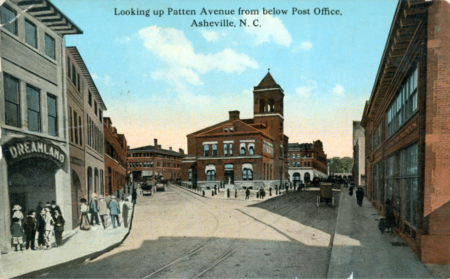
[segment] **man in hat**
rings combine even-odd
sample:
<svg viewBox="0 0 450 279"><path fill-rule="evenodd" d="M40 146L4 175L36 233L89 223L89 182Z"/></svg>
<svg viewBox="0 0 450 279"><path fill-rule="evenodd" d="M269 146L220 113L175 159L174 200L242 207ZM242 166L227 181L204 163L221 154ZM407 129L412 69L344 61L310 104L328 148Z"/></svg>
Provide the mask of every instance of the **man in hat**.
<svg viewBox="0 0 450 279"><path fill-rule="evenodd" d="M90 225L93 226L94 220L95 218L95 221L96 225L100 225L98 214L99 209L98 204L97 198L94 194L91 200L89 209L89 213L91 213L91 221Z"/></svg>
<svg viewBox="0 0 450 279"><path fill-rule="evenodd" d="M105 230L106 228L107 222L106 217L108 214L108 208L105 200L103 196L101 196L100 195L98 204L99 208L99 212L98 213L100 216L101 221L104 228Z"/></svg>
<svg viewBox="0 0 450 279"><path fill-rule="evenodd" d="M58 211L59 215L62 216L62 213L60 208L57 204L56 206L56 202L54 200L51 202L50 211L51 215L54 216L56 211Z"/></svg>
<svg viewBox="0 0 450 279"><path fill-rule="evenodd" d="M111 200L109 204L110 214L112 222L113 228L115 228L115 222L117 219L118 226L121 226L119 219L120 209L118 204L115 199L116 197L113 195L111 195Z"/></svg>

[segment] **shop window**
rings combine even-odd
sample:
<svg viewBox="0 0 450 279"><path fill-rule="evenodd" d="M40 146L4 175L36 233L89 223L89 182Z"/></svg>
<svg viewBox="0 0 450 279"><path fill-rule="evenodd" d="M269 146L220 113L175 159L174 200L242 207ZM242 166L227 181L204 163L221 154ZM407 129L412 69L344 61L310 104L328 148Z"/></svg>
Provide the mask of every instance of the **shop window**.
<svg viewBox="0 0 450 279"><path fill-rule="evenodd" d="M5 4L3 4L0 8L0 17L2 28L3 28L16 35L17 35L17 21L13 19L15 19L17 15L15 10L12 9Z"/></svg>
<svg viewBox="0 0 450 279"><path fill-rule="evenodd" d="M205 144L204 147L204 157L209 157L209 145Z"/></svg>
<svg viewBox="0 0 450 279"><path fill-rule="evenodd" d="M55 96L48 94L47 96L47 100L48 120L48 131L49 135L56 136L58 135L58 126L57 105L57 99Z"/></svg>
<svg viewBox="0 0 450 279"><path fill-rule="evenodd" d="M40 132L41 128L41 122L40 117L41 119L40 108L40 94L39 90L31 86L27 85L27 95L28 117L28 127L29 131L38 132Z"/></svg>
<svg viewBox="0 0 450 279"><path fill-rule="evenodd" d="M45 54L49 57L53 59L55 59L55 41L52 37L47 34L45 34Z"/></svg>
<svg viewBox="0 0 450 279"><path fill-rule="evenodd" d="M212 157L217 157L217 146L218 145L214 144L212 146Z"/></svg>
<svg viewBox="0 0 450 279"><path fill-rule="evenodd" d="M5 73L4 77L4 81L5 103L5 124L11 126L17 127L21 127L20 108L19 80Z"/></svg>
<svg viewBox="0 0 450 279"><path fill-rule="evenodd" d="M25 20L25 40L27 43L35 48L37 48L37 29L35 25L29 21L27 20Z"/></svg>

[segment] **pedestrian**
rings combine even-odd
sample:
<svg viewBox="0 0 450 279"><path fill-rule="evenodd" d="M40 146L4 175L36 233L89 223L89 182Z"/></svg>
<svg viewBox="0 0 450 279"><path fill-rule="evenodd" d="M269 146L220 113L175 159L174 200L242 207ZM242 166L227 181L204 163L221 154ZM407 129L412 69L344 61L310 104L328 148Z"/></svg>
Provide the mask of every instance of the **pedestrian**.
<svg viewBox="0 0 450 279"><path fill-rule="evenodd" d="M352 196L353 194L353 187L354 186L350 185L349 190L349 195Z"/></svg>
<svg viewBox="0 0 450 279"><path fill-rule="evenodd" d="M227 198L230 198L230 190L228 187L227 192Z"/></svg>
<svg viewBox="0 0 450 279"><path fill-rule="evenodd" d="M246 198L244 199L249 199L250 193L250 191L247 187L245 194L246 192Z"/></svg>
<svg viewBox="0 0 450 279"><path fill-rule="evenodd" d="M54 246L58 247L62 245L62 235L64 231L64 226L65 222L64 218L60 215L58 211L55 211L52 222L54 226L55 238L56 245Z"/></svg>
<svg viewBox="0 0 450 279"><path fill-rule="evenodd" d="M90 225L93 226L95 220L96 225L100 225L98 213L99 210L97 198L94 194L91 200L89 208L89 212L91 215L91 221Z"/></svg>
<svg viewBox="0 0 450 279"><path fill-rule="evenodd" d="M259 191L257 191L256 194L256 198L259 199Z"/></svg>
<svg viewBox="0 0 450 279"><path fill-rule="evenodd" d="M99 211L98 213L100 216L101 221L104 228L105 230L107 225L107 220L106 218L108 214L108 210L106 202L103 196L100 196L98 204L99 206Z"/></svg>
<svg viewBox="0 0 450 279"><path fill-rule="evenodd" d="M113 227L113 229L116 228L115 221L117 221L119 227L120 226L121 226L119 219L120 209L115 199L116 197L113 195L111 195L111 200L109 204L110 214ZM135 191L134 192L135 194Z"/></svg>
<svg viewBox="0 0 450 279"><path fill-rule="evenodd" d="M357 204L360 206L362 206L364 196L364 192L362 187L358 187L358 189L356 191Z"/></svg>
<svg viewBox="0 0 450 279"><path fill-rule="evenodd" d="M50 211L51 207L51 203L50 202L46 202L45 207L43 208L48 208Z"/></svg>
<svg viewBox="0 0 450 279"><path fill-rule="evenodd" d="M17 218L19 220L19 224L21 225L23 224L23 220L24 218L23 214L21 210L22 210L22 207L19 205L14 205L12 210L13 212L12 218Z"/></svg>
<svg viewBox="0 0 450 279"><path fill-rule="evenodd" d="M264 199L266 194L264 187L262 190L262 199Z"/></svg>
<svg viewBox="0 0 450 279"><path fill-rule="evenodd" d="M62 213L60 208L57 204L56 206L56 202L54 201L51 202L50 211L51 215L54 216L56 211L58 211L59 215L63 216L62 215Z"/></svg>
<svg viewBox="0 0 450 279"><path fill-rule="evenodd" d="M24 223L24 231L26 238L26 250L28 250L31 246L31 250L37 250L35 247L35 242L37 226L36 215L34 210L30 210L27 215L28 215Z"/></svg>
<svg viewBox="0 0 450 279"><path fill-rule="evenodd" d="M393 211L393 207L392 203L390 199L387 199L386 202L386 225L389 231L392 232L393 232L393 228L395 227L395 217Z"/></svg>
<svg viewBox="0 0 450 279"><path fill-rule="evenodd" d="M272 196L272 188L270 186L269 191L269 196Z"/></svg>
<svg viewBox="0 0 450 279"><path fill-rule="evenodd" d="M142 185L140 185L138 189L139 195L140 196L144 195L143 194Z"/></svg>
<svg viewBox="0 0 450 279"><path fill-rule="evenodd" d="M42 202L38 202L38 207L37 205L35 213L36 215L36 221L38 222L41 217L40 214L43 208L42 206Z"/></svg>
<svg viewBox="0 0 450 279"><path fill-rule="evenodd" d="M237 189L235 189L235 198L237 198Z"/></svg>
<svg viewBox="0 0 450 279"><path fill-rule="evenodd" d="M278 195L278 186L276 184L275 188L276 192L276 195Z"/></svg>
<svg viewBox="0 0 450 279"><path fill-rule="evenodd" d="M88 217L89 208L87 204L87 200L84 198L83 197L80 201L81 205L80 206L81 216L80 229L83 230L90 230L89 218Z"/></svg>
<svg viewBox="0 0 450 279"><path fill-rule="evenodd" d="M131 209L132 205L129 200L129 198L126 198L122 205L122 214L124 226L126 228L128 228L128 218L129 212Z"/></svg>
<svg viewBox="0 0 450 279"><path fill-rule="evenodd" d="M24 231L20 223L20 221L18 218L14 217L12 220L13 223L11 227L11 231L12 241L15 247L15 251L18 251L18 246L20 246L20 251L23 251L23 239Z"/></svg>
<svg viewBox="0 0 450 279"><path fill-rule="evenodd" d="M51 247L50 242L51 237L54 229L53 223L53 219L50 213L50 209L49 208L45 208L44 211L45 211L45 215L43 216L45 223L45 232L44 236L45 248L48 249Z"/></svg>
<svg viewBox="0 0 450 279"><path fill-rule="evenodd" d="M136 204L137 194L135 189L133 189L132 196L132 201L135 205Z"/></svg>
<svg viewBox="0 0 450 279"><path fill-rule="evenodd" d="M38 248L40 249L44 249L45 247L45 231L46 227L45 218L46 213L45 212L45 208L43 208L39 214L40 216L37 223L38 241Z"/></svg>

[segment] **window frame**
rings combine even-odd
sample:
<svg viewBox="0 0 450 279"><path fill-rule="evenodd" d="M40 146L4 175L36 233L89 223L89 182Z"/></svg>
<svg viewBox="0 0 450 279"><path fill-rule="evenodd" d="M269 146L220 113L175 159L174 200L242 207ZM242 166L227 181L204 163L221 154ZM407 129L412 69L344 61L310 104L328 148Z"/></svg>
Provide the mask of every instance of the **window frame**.
<svg viewBox="0 0 450 279"><path fill-rule="evenodd" d="M13 127L20 128L22 127L21 106L21 91L20 89L21 85L20 79L8 74L9 73L4 73L3 77L4 83L4 90L5 112L5 125L7 125ZM6 80L8 79L17 82L17 89L16 93L17 103L15 103L12 101L7 99L8 94L5 93L7 92L6 85L7 85ZM15 106L17 111L16 112L16 118L17 123L13 124L11 122L7 122L8 118L8 109L6 108L7 104L10 104Z"/></svg>
<svg viewBox="0 0 450 279"><path fill-rule="evenodd" d="M47 125L48 127L48 131L47 131L49 135L57 137L59 134L58 127L59 129L58 120L58 100L57 96L53 95L54 94L47 93L47 117L48 121ZM53 99L55 103L55 115L50 115L49 104L49 100L50 100ZM55 125L54 130L55 128L55 132L54 135L50 129L50 118L54 118L55 122L54 123Z"/></svg>
<svg viewBox="0 0 450 279"><path fill-rule="evenodd" d="M12 19L16 18L17 16L17 11L5 3L4 4L0 6L0 24L3 24L2 28L7 31L16 36L18 36L18 27L17 20L14 20L10 23L7 22L9 21L3 21L2 13L2 9L4 9L8 10L14 14L14 16ZM4 27L6 26L14 26L14 28ZM9 29L14 29L13 31Z"/></svg>
<svg viewBox="0 0 450 279"><path fill-rule="evenodd" d="M54 60L56 59L56 46L55 39L47 33L45 33L44 36L44 52L46 56ZM47 42L51 42L53 47L52 52L50 52L49 51ZM51 40L46 40L49 39ZM51 49L49 50L51 51Z"/></svg>
<svg viewBox="0 0 450 279"><path fill-rule="evenodd" d="M25 19L25 42L29 45L37 49L38 47L38 37L37 26L29 20L27 19ZM34 44L30 43L28 40L29 37L26 35L30 34L28 32L27 26L35 27L34 28Z"/></svg>
<svg viewBox="0 0 450 279"><path fill-rule="evenodd" d="M29 84L26 84L27 102L27 112L28 126L28 130L34 132L40 132L42 131L41 110L41 102L40 104L41 98L41 90L38 88ZM38 100L37 104L38 108L38 111L34 111L36 110L30 108L30 100L29 89L32 90L37 93ZM37 126L38 126L37 130L31 130L30 127L30 122L31 124L30 117L30 110L35 113L37 114Z"/></svg>

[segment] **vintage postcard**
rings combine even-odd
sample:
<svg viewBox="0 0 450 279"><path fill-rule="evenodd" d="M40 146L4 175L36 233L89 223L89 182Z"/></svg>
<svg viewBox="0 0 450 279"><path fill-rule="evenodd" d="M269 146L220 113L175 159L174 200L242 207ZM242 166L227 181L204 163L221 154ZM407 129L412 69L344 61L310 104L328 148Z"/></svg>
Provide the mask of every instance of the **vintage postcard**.
<svg viewBox="0 0 450 279"><path fill-rule="evenodd" d="M389 0L219 1L71 0L0 0L0 278L450 278L450 0Z"/></svg>

